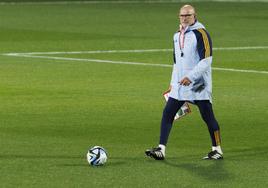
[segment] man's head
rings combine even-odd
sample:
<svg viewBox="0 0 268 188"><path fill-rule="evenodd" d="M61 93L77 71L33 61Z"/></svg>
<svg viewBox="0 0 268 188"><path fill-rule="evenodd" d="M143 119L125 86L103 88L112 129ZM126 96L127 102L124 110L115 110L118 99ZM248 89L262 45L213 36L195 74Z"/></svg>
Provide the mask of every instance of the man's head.
<svg viewBox="0 0 268 188"><path fill-rule="evenodd" d="M180 22L183 27L186 27L190 25L194 24L194 23L196 19L196 15L194 7L190 5L186 5L182 6L179 12L179 16Z"/></svg>

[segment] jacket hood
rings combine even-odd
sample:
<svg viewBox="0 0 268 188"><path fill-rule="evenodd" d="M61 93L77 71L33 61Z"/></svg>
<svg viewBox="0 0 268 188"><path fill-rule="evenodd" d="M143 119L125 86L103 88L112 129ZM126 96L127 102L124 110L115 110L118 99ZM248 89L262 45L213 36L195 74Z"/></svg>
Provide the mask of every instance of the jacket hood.
<svg viewBox="0 0 268 188"><path fill-rule="evenodd" d="M197 21L194 23L194 24L188 27L187 31L190 31L200 29L205 29L204 25Z"/></svg>

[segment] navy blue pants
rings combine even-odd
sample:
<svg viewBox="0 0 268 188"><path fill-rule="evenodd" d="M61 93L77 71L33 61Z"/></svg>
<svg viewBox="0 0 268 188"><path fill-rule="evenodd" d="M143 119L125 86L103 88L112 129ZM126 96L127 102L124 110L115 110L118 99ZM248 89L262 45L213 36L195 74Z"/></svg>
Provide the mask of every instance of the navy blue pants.
<svg viewBox="0 0 268 188"><path fill-rule="evenodd" d="M220 133L219 126L217 120L216 120L213 112L212 105L209 100L200 100L198 101L194 101L195 103L198 107L203 120L207 124L208 130L209 131L212 143L212 146L215 146L220 145ZM169 134L171 130L174 119L175 116L178 111L185 102L186 101L179 101L175 99L171 98L169 98L163 111L162 119L161 124L160 140L160 144L166 145L168 140Z"/></svg>

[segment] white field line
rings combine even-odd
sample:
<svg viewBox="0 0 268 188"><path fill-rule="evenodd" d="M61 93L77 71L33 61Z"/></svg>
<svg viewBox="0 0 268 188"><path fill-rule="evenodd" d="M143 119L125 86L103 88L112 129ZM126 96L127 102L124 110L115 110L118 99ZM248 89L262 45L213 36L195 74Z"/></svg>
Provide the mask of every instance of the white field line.
<svg viewBox="0 0 268 188"><path fill-rule="evenodd" d="M44 5L60 5L77 4L149 4L168 3L173 3L192 2L197 2L198 0L158 0L144 0L146 1L138 0L126 0L102 1L97 1L91 0L93 1L52 1L34 2L35 1L29 2L0 2L0 5L14 5L18 4L33 5L39 4ZM211 1L215 1L215 0L209 0ZM259 0L261 1L263 0ZM216 1L217 2L217 0Z"/></svg>
<svg viewBox="0 0 268 188"><path fill-rule="evenodd" d="M87 51L81 51L63 52L38 52L20 53L7 53L2 55L11 55L9 56L18 55L48 55L65 54L91 54L108 53L136 53L153 52L159 52L172 51L172 49L143 49L139 50L105 50Z"/></svg>
<svg viewBox="0 0 268 188"><path fill-rule="evenodd" d="M47 55L66 54L90 54L109 53L135 53L154 52L166 52L174 50L172 49L135 49L133 50L104 50L86 51L80 51L62 52L36 52L18 53L15 52L11 53L6 53L1 55L4 55L12 56L25 55ZM230 50L232 51L237 50L257 50L268 49L268 46L247 46L243 47L217 47L213 48L214 51Z"/></svg>
<svg viewBox="0 0 268 188"><path fill-rule="evenodd" d="M113 61L109 60L93 59L74 58L59 57L45 56L34 56L25 54L22 54L18 55L13 55L11 56L24 57L33 58L48 59L59 60L76 61L93 62L105 63L114 64L118 64L135 65L149 66L164 67L171 67L171 65L161 64L143 63L137 62Z"/></svg>
<svg viewBox="0 0 268 188"><path fill-rule="evenodd" d="M237 69L227 68L222 68L215 67L211 68L214 70L225 71L237 72L248 73L253 73L264 74L268 74L268 71L264 71L250 70Z"/></svg>
<svg viewBox="0 0 268 188"><path fill-rule="evenodd" d="M19 57L38 58L43 59L62 60L71 61L96 62L103 63L116 64L135 65L146 66L165 67L172 67L172 65L160 64L145 63L137 62L118 61L107 60L95 59L91 59L73 58L58 57L46 56L36 56L24 54L14 54L9 56L13 56ZM251 73L264 74L268 74L268 71L247 70L240 69L224 68L223 68L214 67L212 68L213 70L224 71L238 72L247 73Z"/></svg>
<svg viewBox="0 0 268 188"><path fill-rule="evenodd" d="M177 3L196 2L200 2L200 0L147 0L143 1L135 0L132 1L128 0L119 0L117 1L51 1L37 2L31 1L33 2L0 2L0 5L39 5L37 4L46 5L59 5L78 4L147 4L166 3ZM243 3L258 2L268 2L268 0L205 0L202 2L239 2Z"/></svg>

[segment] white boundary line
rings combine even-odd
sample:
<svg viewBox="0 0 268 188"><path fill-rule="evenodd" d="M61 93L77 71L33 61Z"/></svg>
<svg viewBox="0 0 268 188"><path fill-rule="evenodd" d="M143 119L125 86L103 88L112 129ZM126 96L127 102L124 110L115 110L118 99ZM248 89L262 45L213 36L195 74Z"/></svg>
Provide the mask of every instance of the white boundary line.
<svg viewBox="0 0 268 188"><path fill-rule="evenodd" d="M118 64L135 65L149 66L164 67L171 67L171 65L161 64L144 63L138 62L116 61L106 60L96 59L92 59L74 58L59 57L47 56L35 56L24 54L20 54L22 55L13 55L11 56L22 57L34 58L45 59L59 60L76 61L93 62L105 63L114 64Z"/></svg>
<svg viewBox="0 0 268 188"><path fill-rule="evenodd" d="M143 0L145 1L139 0L132 0L134 1L126 0L122 0L114 1L116 0L108 1L51 1L35 2L32 0L32 3L31 1L27 2L0 2L0 5L39 5L37 4L44 5L59 5L78 4L145 4L170 3L180 3L199 2L232 2L230 3L236 2L245 3L260 2L267 3L268 1L268 0L202 0L204 1L196 0Z"/></svg>
<svg viewBox="0 0 268 188"><path fill-rule="evenodd" d="M213 70L226 71L236 72L249 73L265 74L268 74L268 71L262 71L252 70L248 70L238 69L226 68L212 67Z"/></svg>
<svg viewBox="0 0 268 188"><path fill-rule="evenodd" d="M5 53L1 55L4 55L12 56L25 55L47 55L66 54L89 54L108 53L135 53L154 52L166 52L174 50L172 49L135 49L133 50L103 50L87 51L83 51L59 52L25 52L27 53L22 52L18 53L14 52L10 53ZM213 48L214 51L223 50L257 50L268 49L268 46L247 46L243 47L217 47Z"/></svg>
<svg viewBox="0 0 268 188"><path fill-rule="evenodd" d="M35 58L44 59L60 60L71 61L90 62L107 63L112 64L116 64L135 65L145 66L164 67L172 67L172 65L162 64L143 63L139 62L135 62L119 61L106 60L96 59L91 59L73 58L60 57L46 56L41 56L26 54L19 54L11 53L9 54L2 54L5 55L19 57ZM247 73L267 74L268 74L268 71L247 70L240 69L224 68L214 67L212 68L213 70L224 71L238 72Z"/></svg>
<svg viewBox="0 0 268 188"><path fill-rule="evenodd" d="M38 52L20 53L15 53L17 52L11 53L7 53L1 55L4 55L14 56L19 55L48 55L65 54L91 54L108 53L136 53L153 52L159 52L172 51L172 49L143 49L139 50L106 50L88 51L82 51L60 52Z"/></svg>

